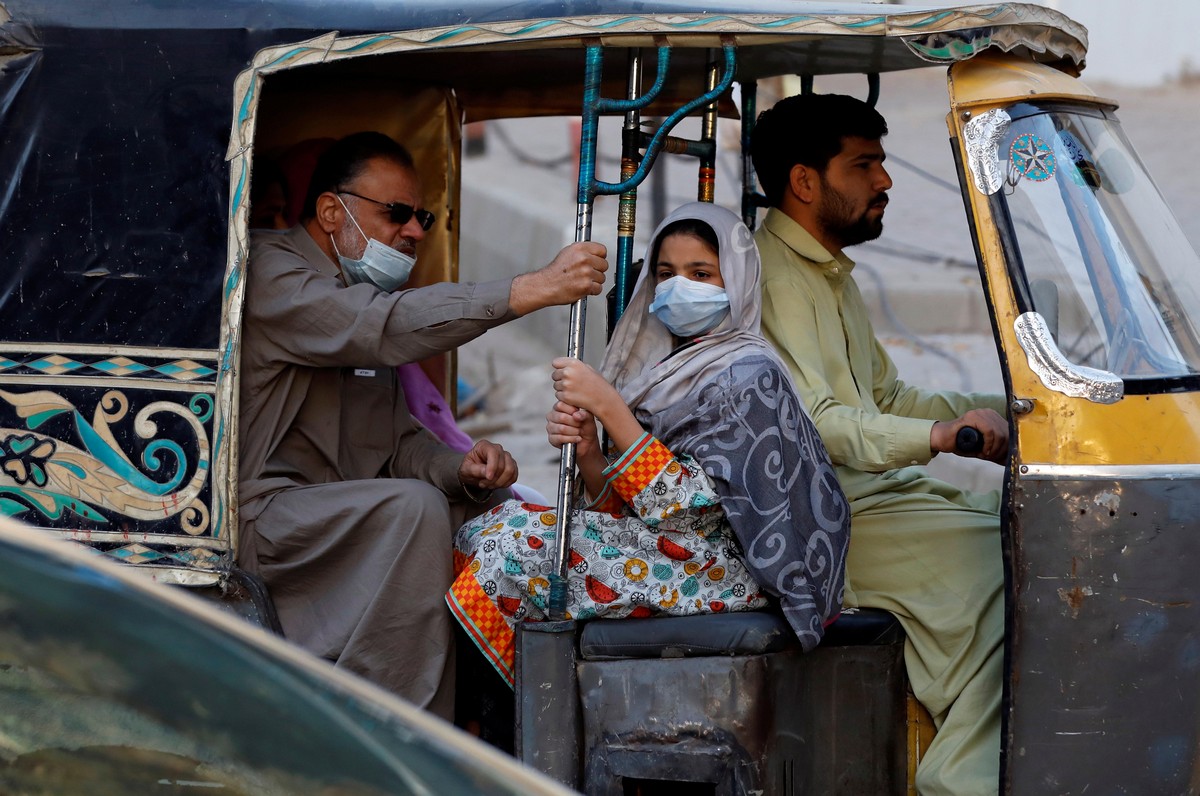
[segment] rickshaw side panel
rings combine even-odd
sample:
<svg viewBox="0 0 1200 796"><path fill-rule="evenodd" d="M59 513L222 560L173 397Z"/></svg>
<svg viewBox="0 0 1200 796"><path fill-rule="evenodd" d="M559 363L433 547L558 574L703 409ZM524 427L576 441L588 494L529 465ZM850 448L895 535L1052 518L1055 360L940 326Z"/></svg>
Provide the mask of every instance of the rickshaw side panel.
<svg viewBox="0 0 1200 796"><path fill-rule="evenodd" d="M1101 783L1109 793L1194 793L1200 785L1193 761L1200 735L1194 711L1200 699L1200 582L1189 562L1200 561L1200 537L1194 532L1200 511L1200 479L1194 474L1176 479L1016 479L1013 494L1019 509L1012 524L1016 551L1013 571L1017 633L1012 640L1013 671L1019 674L1008 730L1019 765L1010 768L1009 792L1074 794Z"/></svg>
<svg viewBox="0 0 1200 796"><path fill-rule="evenodd" d="M229 563L232 488L220 473L228 472L231 407L218 396L236 361L219 355L225 300L229 169L225 161L232 82L242 65L238 53L252 52L262 35L244 30L30 28L16 19L0 31L0 41L29 51L0 65L0 255L7 265L0 289L0 310L5 320L0 358L0 512L91 546L113 558L142 566L168 582L211 583Z"/></svg>
<svg viewBox="0 0 1200 796"><path fill-rule="evenodd" d="M133 564L211 570L219 566L229 542L220 522L223 509L212 488L215 357L193 352L173 357L161 349L120 357L100 350L39 349L2 352L12 378L26 380L19 386L5 384L0 395L0 511L35 526L90 544L112 558ZM70 372L74 375L40 386L45 370Z"/></svg>

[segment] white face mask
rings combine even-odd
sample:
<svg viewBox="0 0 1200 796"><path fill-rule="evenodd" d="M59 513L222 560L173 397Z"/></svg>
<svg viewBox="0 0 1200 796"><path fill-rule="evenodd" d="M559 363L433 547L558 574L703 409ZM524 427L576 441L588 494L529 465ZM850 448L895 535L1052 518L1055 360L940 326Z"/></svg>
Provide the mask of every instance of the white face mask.
<svg viewBox="0 0 1200 796"><path fill-rule="evenodd" d="M416 258L399 251L365 235L339 195L338 199L355 227L368 243L360 259L352 259L341 255L332 234L331 239L347 285L362 283L371 284L386 292L393 292L407 282L416 263Z"/></svg>
<svg viewBox="0 0 1200 796"><path fill-rule="evenodd" d="M655 290L655 297L649 308L649 312L654 315L677 337L691 338L704 334L717 326L728 313L730 302L724 289L715 285L694 281L682 276L674 276L658 284Z"/></svg>

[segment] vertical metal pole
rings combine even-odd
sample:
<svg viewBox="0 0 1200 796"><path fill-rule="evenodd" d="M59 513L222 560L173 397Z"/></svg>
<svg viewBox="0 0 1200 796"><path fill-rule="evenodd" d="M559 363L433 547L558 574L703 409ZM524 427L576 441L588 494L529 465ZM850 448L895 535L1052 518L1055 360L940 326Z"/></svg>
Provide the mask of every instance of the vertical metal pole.
<svg viewBox="0 0 1200 796"><path fill-rule="evenodd" d="M579 785L582 728L575 663L575 622L565 621L568 599L567 580L570 520L573 513L576 459L575 445L566 443L561 449L556 537L553 550L555 567L551 574L547 610L549 622L523 624L516 640L517 696L517 754L525 762L554 779L576 789ZM589 46L586 53L575 242L591 239L592 205L603 54L600 46ZM579 357L583 349L586 296L573 303L570 313L567 357Z"/></svg>
<svg viewBox="0 0 1200 796"><path fill-rule="evenodd" d="M592 186L595 173L599 100L602 76L603 52L601 46L588 46L586 54L577 205L576 242L591 240L592 208L593 197ZM549 619L555 621L566 618L567 598L567 580L570 518L574 510L573 502L575 487L576 453L575 444L565 444L561 447L557 521L554 553L556 567L550 578L548 609ZM586 296L571 304L567 357L579 358L583 350L586 313Z"/></svg>
<svg viewBox="0 0 1200 796"><path fill-rule="evenodd" d="M751 231L755 229L757 216L756 181L751 151L752 134L757 115L757 81L750 81L741 84L741 139L743 184L742 199L742 220Z"/></svg>
<svg viewBox="0 0 1200 796"><path fill-rule="evenodd" d="M713 143L712 155L700 158L698 176L698 201L712 203L715 197L715 176L717 113L718 100L715 100L704 109L701 121L701 130L700 141ZM706 92L713 90L718 85L718 59L716 50L709 50L706 72Z"/></svg>
<svg viewBox="0 0 1200 796"><path fill-rule="evenodd" d="M636 221L637 188L633 187L620 195L617 223L617 244L615 276L615 305L608 321L608 331L610 335L627 305L632 288L630 272L633 260L633 250ZM626 112L624 119L620 181L624 182L633 177L637 170L640 158L640 112L635 108ZM642 78L642 58L640 50L634 49L629 54L628 78L626 99L632 101L641 96Z"/></svg>

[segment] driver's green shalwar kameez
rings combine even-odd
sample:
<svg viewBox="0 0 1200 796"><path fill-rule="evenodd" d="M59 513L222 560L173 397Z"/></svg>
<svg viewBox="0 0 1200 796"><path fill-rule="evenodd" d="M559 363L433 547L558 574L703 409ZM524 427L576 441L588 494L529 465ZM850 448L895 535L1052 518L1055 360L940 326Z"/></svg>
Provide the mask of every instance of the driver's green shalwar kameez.
<svg viewBox="0 0 1200 796"><path fill-rule="evenodd" d="M921 466L931 460L930 432L933 421L954 419L971 408L989 407L1006 414L1004 396L931 392L903 384L890 357L876 339L862 297L850 273L854 263L842 254L833 257L806 230L776 208L771 210L756 237L763 267L763 333L779 350L834 462L842 487L851 503L852 520L845 605L887 609L898 617L908 635L904 657L914 692L933 717L938 733L917 773L919 793L969 796L997 793L1004 612L998 493L972 494L930 477Z"/></svg>

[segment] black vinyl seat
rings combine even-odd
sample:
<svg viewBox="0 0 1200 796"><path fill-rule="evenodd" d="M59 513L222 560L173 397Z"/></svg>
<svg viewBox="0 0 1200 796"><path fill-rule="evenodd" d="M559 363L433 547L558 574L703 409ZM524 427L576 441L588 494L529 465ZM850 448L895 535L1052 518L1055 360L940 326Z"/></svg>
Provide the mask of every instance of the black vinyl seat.
<svg viewBox="0 0 1200 796"><path fill-rule="evenodd" d="M768 610L675 617L591 621L584 624L580 636L580 658L584 660L605 660L698 657L720 655L760 655L800 647L784 616L777 611ZM847 609L827 628L822 647L894 644L904 640L903 631L895 617L885 611L869 609Z"/></svg>

